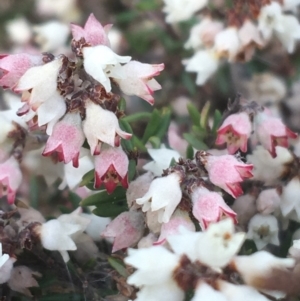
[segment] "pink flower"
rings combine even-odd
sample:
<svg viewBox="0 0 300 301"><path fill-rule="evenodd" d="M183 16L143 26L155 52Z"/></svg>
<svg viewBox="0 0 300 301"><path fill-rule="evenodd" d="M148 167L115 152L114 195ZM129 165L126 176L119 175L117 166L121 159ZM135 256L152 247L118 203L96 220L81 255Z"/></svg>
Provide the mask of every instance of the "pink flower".
<svg viewBox="0 0 300 301"><path fill-rule="evenodd" d="M14 157L10 157L9 159L0 164L0 197L7 195L7 199L9 204L13 204L15 199L16 191L21 184L22 180L22 174L20 169L19 164L15 158Z"/></svg>
<svg viewBox="0 0 300 301"><path fill-rule="evenodd" d="M116 78L115 81L119 84L120 88L125 94L130 95L136 95L142 98L152 105L154 104L154 100L153 95L154 91L161 89L160 84L152 77L159 75L164 68L164 64L159 64L153 65L141 63L137 61L131 61L122 67L122 71L124 72L124 78Z"/></svg>
<svg viewBox="0 0 300 301"><path fill-rule="evenodd" d="M4 88L8 88L12 89L16 84L22 75L31 67L40 65L43 63L41 55L32 55L24 53L19 54L5 55L0 55L0 85Z"/></svg>
<svg viewBox="0 0 300 301"><path fill-rule="evenodd" d="M54 126L52 135L48 139L46 146L43 152L43 156L48 156L55 152L58 154L58 160L67 163L73 160L73 166L78 168L79 161L78 163L80 149L84 142L85 137L81 128L81 118L79 113L67 113L65 117Z"/></svg>
<svg viewBox="0 0 300 301"><path fill-rule="evenodd" d="M276 157L276 152L275 147L277 146L288 147L288 138L296 139L298 135L285 126L279 118L274 117L270 116L265 113L261 113L257 115L256 121L258 125L256 130L257 136L261 144L269 151L273 158Z"/></svg>
<svg viewBox="0 0 300 301"><path fill-rule="evenodd" d="M203 187L197 187L193 192L191 196L193 204L193 214L196 219L200 222L200 225L203 230L207 228L210 223L215 223L221 220L224 215L232 218L235 223L237 222L236 217L237 214L226 204L224 200L219 193L210 191Z"/></svg>
<svg viewBox="0 0 300 301"><path fill-rule="evenodd" d="M144 218L142 212L132 211L124 212L119 215L109 224L101 235L103 237L110 237L114 238L113 249L112 247L112 252L115 252L124 248L128 248L128 247L133 246L142 238L144 230Z"/></svg>
<svg viewBox="0 0 300 301"><path fill-rule="evenodd" d="M192 231L195 232L195 226L191 219L190 220L189 214L185 211L184 211L177 209L174 213L171 218L167 223L163 223L161 228L161 232L159 237L158 240L152 245L159 245L163 244L168 236L181 233L180 232L180 228L183 227L187 229L188 231Z"/></svg>
<svg viewBox="0 0 300 301"><path fill-rule="evenodd" d="M243 194L243 191L240 184L244 179L250 178L254 175L252 175L253 164L246 164L238 160L235 156L231 155L214 156L209 154L205 152L199 152L195 155L204 165L208 173L210 181L215 185L223 189L235 198Z"/></svg>
<svg viewBox="0 0 300 301"><path fill-rule="evenodd" d="M85 41L93 46L98 45L103 45L110 46L110 43L107 35L109 30L113 26L110 24L106 25L103 27L99 21L95 18L94 14L90 14L90 15L88 19L85 24L84 28L74 24L71 24L71 29L73 37L73 39L77 41L84 37Z"/></svg>
<svg viewBox="0 0 300 301"><path fill-rule="evenodd" d="M108 145L104 145L101 150L101 153L95 157L95 186L96 188L100 187L103 182L108 193L112 193L118 184L121 183L124 188L128 188L128 179L127 177L129 160L125 152L120 148L111 147Z"/></svg>
<svg viewBox="0 0 300 301"><path fill-rule="evenodd" d="M96 155L100 153L101 143L104 142L112 146L120 146L120 137L126 139L130 139L132 135L121 130L119 126L118 120L116 116L113 112L104 109L99 105L97 105L91 101L86 101L86 118L83 122L83 130L86 137L91 150L91 154Z"/></svg>
<svg viewBox="0 0 300 301"><path fill-rule="evenodd" d="M239 149L244 152L248 151L247 150L247 142L249 137L251 133L251 123L248 114L244 112L240 113L233 114L227 117L221 126L218 130L218 135L216 140L216 144L219 145L227 142L227 147L229 154L233 154Z"/></svg>

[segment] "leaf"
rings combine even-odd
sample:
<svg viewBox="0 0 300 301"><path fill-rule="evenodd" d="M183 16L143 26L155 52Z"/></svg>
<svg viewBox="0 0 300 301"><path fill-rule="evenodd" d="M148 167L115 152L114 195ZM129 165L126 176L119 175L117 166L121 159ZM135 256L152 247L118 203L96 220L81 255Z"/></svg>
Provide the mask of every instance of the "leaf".
<svg viewBox="0 0 300 301"><path fill-rule="evenodd" d="M154 136L153 136L147 141L150 142L153 148L159 148L161 143L160 139L158 137Z"/></svg>
<svg viewBox="0 0 300 301"><path fill-rule="evenodd" d="M94 181L94 176L95 170L93 170L95 169L91 170L84 175L82 179L82 180L79 185L80 187L85 186L92 181Z"/></svg>
<svg viewBox="0 0 300 301"><path fill-rule="evenodd" d="M186 158L189 159L193 159L194 157L194 152L193 148L191 144L189 144L186 150Z"/></svg>
<svg viewBox="0 0 300 301"><path fill-rule="evenodd" d="M146 128L143 136L142 141L145 145L151 136L155 136L155 134L157 131L159 127L160 119L160 114L158 110L156 109L154 109L152 113L152 115L148 124Z"/></svg>
<svg viewBox="0 0 300 301"><path fill-rule="evenodd" d="M192 122L195 126L199 126L200 124L200 114L198 110L192 103L188 103L187 106L188 111L191 118Z"/></svg>
<svg viewBox="0 0 300 301"><path fill-rule="evenodd" d="M132 142L137 149L143 152L147 152L147 149L144 144L137 136L133 135L132 140Z"/></svg>
<svg viewBox="0 0 300 301"><path fill-rule="evenodd" d="M210 102L208 101L207 101L204 106L201 112L200 123L200 127L204 129L207 129L208 127L207 125L209 117Z"/></svg>
<svg viewBox="0 0 300 301"><path fill-rule="evenodd" d="M150 119L152 114L148 112L140 112L138 113L132 114L128 116L123 117L122 120L126 121L128 123L135 122L140 120L144 121Z"/></svg>
<svg viewBox="0 0 300 301"><path fill-rule="evenodd" d="M181 80L183 84L186 88L190 94L194 96L196 93L196 88L195 81L192 77L192 76L185 72L182 74Z"/></svg>
<svg viewBox="0 0 300 301"><path fill-rule="evenodd" d="M132 138L129 140L121 139L121 143L122 147L125 151L129 152L134 149L132 148L134 147L133 145ZM132 128L131 127L129 123L124 120L124 118L123 118L119 120L120 128L125 131L129 133L133 134Z"/></svg>
<svg viewBox="0 0 300 301"><path fill-rule="evenodd" d="M118 105L119 110L121 111L125 111L126 109L126 102L124 98L122 97L119 102Z"/></svg>
<svg viewBox="0 0 300 301"><path fill-rule="evenodd" d="M101 204L105 204L106 205L109 203L118 201L122 200L126 200L126 190L122 187L120 186L116 187L116 188L112 194L108 194L106 190L103 190L98 193L89 196L80 202L80 206L97 206Z"/></svg>
<svg viewBox="0 0 300 301"><path fill-rule="evenodd" d="M168 108L163 108L161 114L161 120L159 125L158 126L158 130L155 135L161 139L164 137L169 127L171 119L171 110Z"/></svg>
<svg viewBox="0 0 300 301"><path fill-rule="evenodd" d="M219 110L215 110L214 115L213 123L212 132L215 133L217 132L218 127L219 127L221 122L222 116L221 112Z"/></svg>
<svg viewBox="0 0 300 301"><path fill-rule="evenodd" d="M111 266L122 276L125 278L127 278L129 275L128 271L127 271L125 266L123 262L119 259L112 256L110 256L109 258L108 256L108 261Z"/></svg>
<svg viewBox="0 0 300 301"><path fill-rule="evenodd" d="M184 133L183 136L188 143L198 150L207 150L208 148L206 144L202 141L198 140L193 134L188 133Z"/></svg>
<svg viewBox="0 0 300 301"><path fill-rule="evenodd" d="M129 159L128 174L128 178L129 182L132 181L136 173L136 161L132 159L130 161Z"/></svg>
<svg viewBox="0 0 300 301"><path fill-rule="evenodd" d="M110 217L112 218L117 216L121 213L125 211L128 211L128 208L126 199L122 201L113 201L109 203L103 203L99 205L92 211L93 213L94 214L101 217Z"/></svg>

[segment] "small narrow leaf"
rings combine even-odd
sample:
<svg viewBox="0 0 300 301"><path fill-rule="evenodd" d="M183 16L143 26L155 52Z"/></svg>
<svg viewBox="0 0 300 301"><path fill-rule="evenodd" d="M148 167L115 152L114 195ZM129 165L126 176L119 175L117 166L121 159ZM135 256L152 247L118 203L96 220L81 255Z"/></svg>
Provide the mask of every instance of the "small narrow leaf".
<svg viewBox="0 0 300 301"><path fill-rule="evenodd" d="M186 133L182 135L184 136L184 137L187 142L192 145L192 147L196 148L198 150L207 150L208 148L206 144L202 141L198 140L194 135L189 133Z"/></svg>
<svg viewBox="0 0 300 301"><path fill-rule="evenodd" d="M112 218L117 216L121 213L125 211L128 211L128 207L127 204L126 199L122 201L114 201L108 204L109 203L106 203L98 204L96 208L92 211L95 215L103 217L110 217Z"/></svg>
<svg viewBox="0 0 300 301"><path fill-rule="evenodd" d="M189 103L188 105L187 103L187 108L190 116L191 118L192 123L196 126L199 126L200 124L200 114L197 108L191 103Z"/></svg>
<svg viewBox="0 0 300 301"><path fill-rule="evenodd" d="M125 266L123 262L119 259L112 256L110 256L109 258L108 256L108 261L111 266L122 276L125 278L127 278L129 275L128 271L127 271Z"/></svg>
<svg viewBox="0 0 300 301"><path fill-rule="evenodd" d="M143 121L148 120L150 119L152 114L148 112L141 112L133 114L132 114L128 116L122 118L122 120L126 121L128 123L134 122L142 120Z"/></svg>

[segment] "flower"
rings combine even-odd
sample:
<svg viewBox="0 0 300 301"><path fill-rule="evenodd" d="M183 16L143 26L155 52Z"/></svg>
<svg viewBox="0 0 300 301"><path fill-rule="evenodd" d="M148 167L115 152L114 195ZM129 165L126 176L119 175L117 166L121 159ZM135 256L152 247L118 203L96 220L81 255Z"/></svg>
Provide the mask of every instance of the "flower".
<svg viewBox="0 0 300 301"><path fill-rule="evenodd" d="M18 81L25 72L33 66L37 66L42 64L42 55L32 55L24 53L8 55L0 55L0 69L3 73L0 79L0 84L3 88L7 88L14 89L14 88Z"/></svg>
<svg viewBox="0 0 300 301"><path fill-rule="evenodd" d="M215 54L215 53L209 50L199 50L190 58L183 61L183 64L186 65L185 69L189 72L195 72L197 73L196 84L199 85L203 85L211 76L217 70L218 66L218 60L219 60Z"/></svg>
<svg viewBox="0 0 300 301"><path fill-rule="evenodd" d="M121 183L124 188L128 188L128 168L129 162L128 158L126 154L121 147L112 147L108 145L104 145L101 149L100 155L95 156L95 187L99 188L103 182L108 193L112 193L118 184Z"/></svg>
<svg viewBox="0 0 300 301"><path fill-rule="evenodd" d="M120 78L115 78L115 80L118 84L123 93L130 95L136 95L144 99L153 106L154 103L153 92L157 90L161 89L161 87L157 81L152 77L159 75L164 68L164 64L155 64L157 65L144 64L137 61L130 61L130 62L121 67L122 68L123 76Z"/></svg>
<svg viewBox="0 0 300 301"><path fill-rule="evenodd" d="M263 41L260 35L258 28L254 23L249 20L245 20L245 21L240 29L239 28L238 34L241 45L241 47L245 49L245 48L250 46L253 44L256 46L263 46Z"/></svg>
<svg viewBox="0 0 300 301"><path fill-rule="evenodd" d="M285 270L294 267L295 263L295 260L291 258L278 258L268 252L264 251L260 251L250 255L236 256L232 261L231 265L236 271L240 273L245 283L245 284L249 285L258 289L264 289L264 279L267 279L271 276L274 269Z"/></svg>
<svg viewBox="0 0 300 301"><path fill-rule="evenodd" d="M22 174L18 161L12 156L2 163L0 163L0 197L7 195L7 199L9 204L13 204L15 199L17 189L18 189L21 184L22 180Z"/></svg>
<svg viewBox="0 0 300 301"><path fill-rule="evenodd" d="M112 249L112 253L125 248L131 247L137 244L142 237L144 232L144 217L142 213L137 211L130 211L128 212L124 212L119 215L111 222L108 225L101 235L103 237L110 238L110 237L114 238L113 248Z"/></svg>
<svg viewBox="0 0 300 301"><path fill-rule="evenodd" d="M228 27L216 35L215 40L214 49L218 56L219 57L226 57L230 62L234 61L235 58L239 51L241 46L238 34L238 31L236 27Z"/></svg>
<svg viewBox="0 0 300 301"><path fill-rule="evenodd" d="M271 215L267 215L255 214L251 219L249 223L248 228L247 238L249 239L253 239L254 242L258 250L262 249L269 243L276 245L279 245L278 231L279 231L277 219L273 216Z"/></svg>
<svg viewBox="0 0 300 301"><path fill-rule="evenodd" d="M259 195L256 201L256 204L258 212L265 215L274 213L278 209L280 205L281 199L278 193L277 189L273 188L274 189L267 189L262 191Z"/></svg>
<svg viewBox="0 0 300 301"><path fill-rule="evenodd" d="M49 51L55 51L60 48L64 46L68 38L70 30L69 28L70 27L65 24L61 22L57 21L50 21L37 26L33 26L33 30L36 35L35 37L35 41L41 46L41 50L44 52Z"/></svg>
<svg viewBox="0 0 300 301"><path fill-rule="evenodd" d="M213 46L215 38L215 37L223 28L223 23L218 21L213 20L209 17L204 17L200 22L191 28L190 32L190 36L188 40L185 44L185 48L191 48L198 49L203 46L207 46L208 47Z"/></svg>
<svg viewBox="0 0 300 301"><path fill-rule="evenodd" d="M285 126L279 118L274 117L270 116L265 113L260 113L256 115L255 122L257 127L256 132L258 138L261 144L270 152L273 157L276 157L276 152L275 147L277 146L288 147L288 138L296 139L298 135Z"/></svg>
<svg viewBox="0 0 300 301"><path fill-rule="evenodd" d="M220 221L223 215L227 216L231 218L237 223L236 217L236 213L226 204L224 200L220 194L216 192L212 192L207 189L203 187L197 187L192 193L191 197L193 205L193 214L195 218L199 221L202 229L206 229L210 223L216 222Z"/></svg>
<svg viewBox="0 0 300 301"><path fill-rule="evenodd" d="M163 147L159 149L146 149L153 160L153 161L150 162L144 165L143 168L144 169L151 172L156 176L161 176L163 172L163 170L168 168L170 165L173 159L176 161L180 158L180 154L177 151L169 149Z"/></svg>
<svg viewBox="0 0 300 301"><path fill-rule="evenodd" d="M120 78L124 77L123 69L121 67L120 63L128 63L132 58L128 56L120 56L116 54L108 47L104 45L99 45L91 47L84 47L83 49L84 67L85 71L104 86L106 92L111 92L111 82L109 77Z"/></svg>
<svg viewBox="0 0 300 301"><path fill-rule="evenodd" d="M155 285L164 283L172 280L172 274L177 265L179 260L179 256L169 251L161 246L153 246L155 247L141 249L137 250L131 249L128 250L128 256L124 259L125 263L131 265L137 269L133 274L129 276L127 280L128 284L134 285L138 287Z"/></svg>
<svg viewBox="0 0 300 301"><path fill-rule="evenodd" d="M160 235L158 239L154 244L154 245L158 245L163 244L166 240L167 237L171 235L177 234L179 233L179 229L183 227L189 231L196 231L195 226L189 216L187 212L177 209L173 214L168 223L163 223L161 227L161 231Z"/></svg>
<svg viewBox="0 0 300 301"><path fill-rule="evenodd" d="M253 177L252 173L253 165L251 164L246 164L240 161L235 157L231 155L214 156L204 152L198 152L198 156L200 157L200 160L204 165L208 173L210 181L215 185L223 189L235 198L243 194L243 192L240 183L245 179Z"/></svg>
<svg viewBox="0 0 300 301"><path fill-rule="evenodd" d="M86 102L86 118L83 122L83 130L86 137L91 150L91 154L98 155L100 151L101 142L104 142L112 146L119 146L119 136L125 139L131 139L131 134L125 132L120 129L117 117L113 112L104 109L100 106L95 104L91 101Z"/></svg>
<svg viewBox="0 0 300 301"><path fill-rule="evenodd" d="M9 255L7 254L3 254L2 251L2 244L0 241L0 270L1 268L9 259Z"/></svg>
<svg viewBox="0 0 300 301"><path fill-rule="evenodd" d="M226 118L221 126L217 131L218 135L215 143L218 145L222 144L226 142L227 143L227 147L229 154L233 154L239 149L244 152L248 151L247 150L247 142L250 135L252 126L248 114L244 112L233 114Z"/></svg>
<svg viewBox="0 0 300 301"><path fill-rule="evenodd" d="M204 300L219 301L227 301L227 299L221 292L217 291L205 282L203 281L199 281L195 290L195 293L191 301L200 301Z"/></svg>
<svg viewBox="0 0 300 301"><path fill-rule="evenodd" d="M71 29L73 37L73 39L77 41L84 37L85 41L93 46L100 45L110 46L110 43L107 35L112 25L106 25L103 27L99 21L95 18L94 14L90 14L90 15L85 24L83 28L77 25L73 24L71 24Z"/></svg>
<svg viewBox="0 0 300 301"><path fill-rule="evenodd" d="M164 5L163 11L167 14L166 18L166 22L171 23L175 23L177 22L186 20L190 18L193 14L199 10L200 10L206 6L208 2L208 0L201 0L197 1L191 0L164 0L165 7Z"/></svg>
<svg viewBox="0 0 300 301"><path fill-rule="evenodd" d="M32 297L32 295L29 289L27 288L34 287L39 287L39 285L37 281L33 276L37 277L41 277L43 275L38 272L34 272L29 268L25 266L17 266L12 269L11 276L8 282L8 286L14 291L20 292L21 293L27 296Z"/></svg>
<svg viewBox="0 0 300 301"><path fill-rule="evenodd" d="M145 212L149 210L155 211L160 210L159 213L158 220L161 224L162 222L166 223L169 222L171 216L175 210L177 206L181 200L182 196L182 192L180 187L181 177L178 173L174 172L164 177L154 179L151 184L147 193L143 197L136 199L137 204L143 205L142 210Z"/></svg>
<svg viewBox="0 0 300 301"><path fill-rule="evenodd" d="M62 120L55 124L52 134L47 141L46 146L43 152L43 155L46 156L50 155L55 152L58 154L58 161L64 161L64 163L68 163L72 161L74 167L78 167L79 163L79 157L80 149L84 142L85 138L81 126L81 118L79 113L67 113Z"/></svg>

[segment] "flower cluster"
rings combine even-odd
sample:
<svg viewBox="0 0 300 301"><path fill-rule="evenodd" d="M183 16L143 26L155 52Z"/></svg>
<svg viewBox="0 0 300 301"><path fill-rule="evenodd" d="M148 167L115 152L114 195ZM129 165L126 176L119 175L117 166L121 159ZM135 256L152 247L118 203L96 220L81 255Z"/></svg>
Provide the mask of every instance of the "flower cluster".
<svg viewBox="0 0 300 301"><path fill-rule="evenodd" d="M71 24L72 38L72 58L65 55L54 55L50 53L35 55L24 53L0 56L0 68L1 72L0 85L17 93L21 93L22 107L18 106L17 115L22 117L17 125L12 118L3 115L1 119L5 129L1 130L0 151L0 182L3 187L0 194L7 194L9 202L13 204L16 192L21 182L22 177L19 166L26 139L26 132L45 132L49 137L42 152L43 156L50 156L55 162L65 162L65 181L72 188L78 184L84 174L95 166L95 187L105 186L108 192L112 192L119 183L127 188L128 159L127 155L120 146L120 139L130 139L132 135L121 129L118 120L125 114L118 106L120 97L112 92L113 86L118 86L122 92L128 95L135 95L145 99L150 105L154 103L153 93L161 87L154 78L165 68L163 64L151 65L134 61L128 56L119 56L111 49L108 34L111 25L102 26L91 13L83 28L74 24ZM90 149L91 156L83 148L86 139ZM79 179L70 180L70 174L77 174ZM19 124L21 119L25 128Z"/></svg>
<svg viewBox="0 0 300 301"><path fill-rule="evenodd" d="M196 84L202 85L215 73L223 58L230 62L241 61L249 61L254 56L255 50L265 48L270 42L274 36L280 41L289 53L294 52L296 41L300 39L300 25L298 19L292 14L285 12L295 10L299 2L286 0L280 1L269 0L265 1L243 0L239 0L234 2L231 7L226 7L226 3L223 4L223 9L228 11L224 21L213 17L213 13L208 10L202 13L199 18L199 22L191 28L190 36L185 45L186 48L192 48L195 52L192 57L183 61L185 67L188 72L197 72ZM209 1L178 0L174 1L165 0L165 6L163 10L167 14L166 21L170 23L174 23L190 19L195 13L207 7ZM210 8L214 8L214 4L210 4Z"/></svg>

